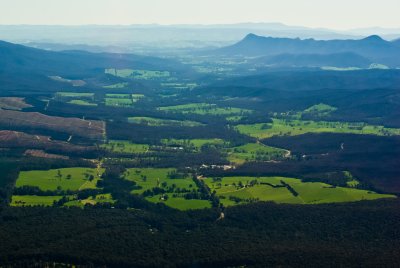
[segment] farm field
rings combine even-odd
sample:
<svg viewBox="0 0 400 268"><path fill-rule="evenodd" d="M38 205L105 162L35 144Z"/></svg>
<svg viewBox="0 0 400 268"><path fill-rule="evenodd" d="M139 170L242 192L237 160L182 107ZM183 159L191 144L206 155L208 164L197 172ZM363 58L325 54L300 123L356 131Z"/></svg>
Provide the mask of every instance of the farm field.
<svg viewBox="0 0 400 268"><path fill-rule="evenodd" d="M153 79L167 78L170 77L170 73L168 71L164 71L144 70L122 69L115 69L111 68L113 69L106 69L105 72L107 74L113 75L118 77L136 79L150 80Z"/></svg>
<svg viewBox="0 0 400 268"><path fill-rule="evenodd" d="M163 200L163 196L161 195L158 195L151 197L145 199L147 200L154 203L163 203L168 206L176 209L185 211L186 210L193 210L200 209L211 208L211 204L209 200L189 199L185 199L181 197L171 197L169 194L167 200Z"/></svg>
<svg viewBox="0 0 400 268"><path fill-rule="evenodd" d="M150 126L180 126L187 127L204 126L201 123L193 121L186 121L172 120L162 119L150 117L129 117L127 122L138 124L142 124Z"/></svg>
<svg viewBox="0 0 400 268"><path fill-rule="evenodd" d="M62 197L63 196L45 196L25 195L22 196L18 195L13 195L12 198L10 206L52 206L55 201L59 201Z"/></svg>
<svg viewBox="0 0 400 268"><path fill-rule="evenodd" d="M92 98L94 97L94 93L86 93L68 92L57 92L55 95L56 98Z"/></svg>
<svg viewBox="0 0 400 268"><path fill-rule="evenodd" d="M114 84L105 86L103 86L103 88L108 89L122 89L128 86L128 83L118 83Z"/></svg>
<svg viewBox="0 0 400 268"><path fill-rule="evenodd" d="M141 99L145 96L142 94L106 94L106 96L104 99L106 107L107 106L112 106L129 107L134 106L132 105Z"/></svg>
<svg viewBox="0 0 400 268"><path fill-rule="evenodd" d="M205 145L210 145L223 146L225 147L229 145L229 143L221 139L192 139L188 140L176 139L164 139L161 141L164 145L169 146L180 146L187 149L191 149L195 151L200 151L201 147Z"/></svg>
<svg viewBox="0 0 400 268"><path fill-rule="evenodd" d="M283 159L290 156L290 152L286 150L278 148L267 146L260 143L249 143L244 145L232 148L228 148L224 150L228 155L228 160L233 163L238 164L242 164L249 161L267 161L272 160Z"/></svg>
<svg viewBox="0 0 400 268"><path fill-rule="evenodd" d="M162 86L166 88L170 88L178 90L192 90L198 86L196 83L161 83L161 87Z"/></svg>
<svg viewBox="0 0 400 268"><path fill-rule="evenodd" d="M138 144L132 143L128 141L123 141L111 140L106 143L107 144L102 144L100 147L109 151L119 153L145 153L149 151L149 145L145 144Z"/></svg>
<svg viewBox="0 0 400 268"><path fill-rule="evenodd" d="M200 209L212 207L209 200L201 200L199 190L197 186L190 176L186 176L182 174L176 173L175 168L132 168L127 170L124 176L125 179L136 183L135 189L133 189L131 193L141 195L147 200L154 203L162 203L173 208L181 210Z"/></svg>
<svg viewBox="0 0 400 268"><path fill-rule="evenodd" d="M133 101L131 98L105 98L105 105L108 106L126 107L128 107L132 106L134 102Z"/></svg>
<svg viewBox="0 0 400 268"><path fill-rule="evenodd" d="M278 119L274 118L272 123L262 123L246 125L239 125L235 127L240 133L260 139L269 138L273 136L290 136L299 135L307 133L326 133L357 134L385 136L396 135L400 135L400 129L392 128L388 128L381 126L370 125L363 123L334 122L322 121L312 121L298 120Z"/></svg>
<svg viewBox="0 0 400 268"><path fill-rule="evenodd" d="M142 188L138 189L134 189L131 193L141 194L147 190L150 190L155 187L160 187L164 182L166 185L166 187L172 186L173 184L178 188L187 189L191 188L196 189L198 188L190 177L185 178L173 179L169 178L169 174L176 172L176 169L172 168L131 168L126 171L124 175L124 179L135 182L139 186Z"/></svg>
<svg viewBox="0 0 400 268"><path fill-rule="evenodd" d="M87 106L97 106L97 104L96 103L92 103L84 100L75 99L67 102L70 104L78 105Z"/></svg>
<svg viewBox="0 0 400 268"><path fill-rule="evenodd" d="M43 191L52 191L63 190L78 191L86 189L96 189L96 184L104 170L100 168L100 174L97 174L96 169L86 168L64 168L60 169L45 170L31 171L21 171L18 178L16 182L16 186L17 188L25 186L29 186L36 187Z"/></svg>
<svg viewBox="0 0 400 268"><path fill-rule="evenodd" d="M365 200L373 200L383 198L395 198L395 195L383 194L379 194L369 191L350 188L338 187L334 187L328 184L322 183L305 183L298 179L281 177L222 177L224 178L214 179L209 178L203 179L212 192L215 190L220 200L225 206L229 206L237 204L242 204L259 201L272 201L278 203L303 204L318 204L327 203L350 202Z"/></svg>
<svg viewBox="0 0 400 268"><path fill-rule="evenodd" d="M98 194L100 195L92 196L88 197L87 199L79 200L75 197L71 198L72 200L67 202L62 206L66 207L79 207L83 208L86 204L94 205L104 203L108 203L112 204L116 202L112 197L111 194Z"/></svg>
<svg viewBox="0 0 400 268"><path fill-rule="evenodd" d="M186 104L173 106L159 107L159 110L162 111L178 113L187 114L212 115L235 115L248 114L252 112L251 110L231 107L219 107L215 104L201 103L192 103L190 104Z"/></svg>
<svg viewBox="0 0 400 268"><path fill-rule="evenodd" d="M337 110L337 108L323 103L319 103L321 104L314 105L306 109L305 109L303 113L308 114L316 114L319 116L326 116L333 112Z"/></svg>

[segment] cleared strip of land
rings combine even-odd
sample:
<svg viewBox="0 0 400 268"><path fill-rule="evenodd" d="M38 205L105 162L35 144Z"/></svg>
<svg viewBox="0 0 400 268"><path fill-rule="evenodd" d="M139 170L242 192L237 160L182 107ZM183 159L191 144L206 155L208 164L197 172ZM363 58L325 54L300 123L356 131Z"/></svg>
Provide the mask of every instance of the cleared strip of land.
<svg viewBox="0 0 400 268"><path fill-rule="evenodd" d="M61 132L88 138L98 139L102 138L105 131L104 123L102 121L86 120L75 118L69 118L50 116L35 112L24 112L4 110L0 110L0 126L6 128L19 127L44 129L54 131Z"/></svg>

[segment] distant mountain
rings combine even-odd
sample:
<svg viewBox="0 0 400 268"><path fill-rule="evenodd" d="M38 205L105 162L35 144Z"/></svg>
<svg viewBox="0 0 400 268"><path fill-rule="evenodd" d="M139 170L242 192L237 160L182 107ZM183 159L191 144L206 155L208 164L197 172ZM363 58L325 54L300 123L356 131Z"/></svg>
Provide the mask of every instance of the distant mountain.
<svg viewBox="0 0 400 268"><path fill-rule="evenodd" d="M64 26L24 25L0 25L0 39L15 43L28 44L38 43L41 47L60 49L47 44L82 45L89 45L86 49L100 49L107 52L115 51L113 47L117 47L119 52L139 53L138 51L154 55L154 51L165 52L169 50L188 48L220 47L230 45L239 41L248 33L253 33L263 36L294 38L314 38L318 40L347 39L359 39L372 34L378 34L389 41L400 37L400 29L385 29L381 28L361 29L356 29L349 31L343 31L321 28L311 28L287 25L280 23L238 23L240 24L202 25L159 25L155 24L147 25L98 25Z"/></svg>
<svg viewBox="0 0 400 268"><path fill-rule="evenodd" d="M363 39L355 40L332 40L324 41L312 39L299 39L263 37L253 34L249 34L241 41L233 45L212 51L211 54L232 56L237 55L251 57L274 56L282 54L320 54L355 53L375 63L379 63L395 67L400 66L400 49L395 43L387 41L376 35L373 35Z"/></svg>
<svg viewBox="0 0 400 268"><path fill-rule="evenodd" d="M398 39L397 39L391 42L394 43L396 45L400 46L400 38Z"/></svg>
<svg viewBox="0 0 400 268"><path fill-rule="evenodd" d="M84 77L88 75L103 73L105 68L129 68L159 70L178 70L181 65L177 62L153 57L141 56L130 54L96 53L92 53L83 51L64 51L60 52L48 51L0 41L0 76L9 73L24 75L24 73L35 74L42 74L48 76L64 76Z"/></svg>
<svg viewBox="0 0 400 268"><path fill-rule="evenodd" d="M284 67L321 67L328 66L341 68L348 67L368 68L373 62L370 60L355 53L349 53L323 54L281 54L274 56L270 56L258 58L252 61L254 63L265 66Z"/></svg>
<svg viewBox="0 0 400 268"><path fill-rule="evenodd" d="M158 25L154 24L148 25L130 25L126 26L110 25L58 26L22 25L0 25L0 39L9 41L15 43L53 43L74 45L78 44L103 47L114 46L125 48L128 53L131 48L149 50L147 49L186 48L215 47L225 46L240 41L247 33L251 32L264 36L287 37L294 38L298 37L303 38L314 38L323 40L337 38L358 38L365 35L356 35L349 33L339 33L335 31L327 29L315 29L303 27L291 26L278 23L243 23L239 24L211 25Z"/></svg>

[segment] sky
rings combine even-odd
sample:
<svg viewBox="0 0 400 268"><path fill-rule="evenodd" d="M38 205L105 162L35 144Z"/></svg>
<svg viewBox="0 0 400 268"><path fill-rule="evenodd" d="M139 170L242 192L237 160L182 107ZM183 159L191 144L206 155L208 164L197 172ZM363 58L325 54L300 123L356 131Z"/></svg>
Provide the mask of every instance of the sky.
<svg viewBox="0 0 400 268"><path fill-rule="evenodd" d="M17 24L56 25L86 25L90 24L107 25L154 24L226 24L246 22L278 22L291 25L342 30L357 28L379 27L390 28L400 28L400 0L249 0L0 0L0 24L4 25Z"/></svg>

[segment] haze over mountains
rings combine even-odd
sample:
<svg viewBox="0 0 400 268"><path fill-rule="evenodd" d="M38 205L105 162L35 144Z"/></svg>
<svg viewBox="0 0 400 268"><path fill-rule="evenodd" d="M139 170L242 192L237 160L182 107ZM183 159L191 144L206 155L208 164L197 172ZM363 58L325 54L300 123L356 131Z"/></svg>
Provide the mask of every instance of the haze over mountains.
<svg viewBox="0 0 400 268"><path fill-rule="evenodd" d="M400 29L390 29L378 28L341 31L319 28L311 28L285 25L280 23L240 23L242 24L220 25L153 25L107 26L97 25L75 26L51 26L29 25L0 25L0 40L28 44L41 48L54 50L83 49L95 52L103 51L114 52L142 52L158 50L161 43L163 49L180 48L198 48L214 46L219 47L230 45L239 41L249 33L265 36L292 38L314 38L318 40L345 39L360 39L373 34L377 34L389 41L400 37Z"/></svg>

